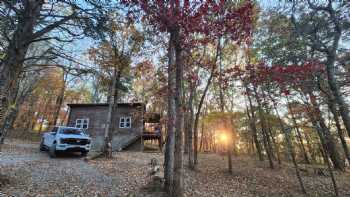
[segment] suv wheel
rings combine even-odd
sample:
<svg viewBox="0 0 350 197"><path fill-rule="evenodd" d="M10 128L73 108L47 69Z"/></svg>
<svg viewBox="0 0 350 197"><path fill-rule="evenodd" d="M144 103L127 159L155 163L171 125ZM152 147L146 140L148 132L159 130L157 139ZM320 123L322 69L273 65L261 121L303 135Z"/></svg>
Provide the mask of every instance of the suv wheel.
<svg viewBox="0 0 350 197"><path fill-rule="evenodd" d="M39 151L45 151L45 147L43 141L45 140L42 139L40 143L39 149L41 150Z"/></svg>
<svg viewBox="0 0 350 197"><path fill-rule="evenodd" d="M88 152L89 151L81 151L81 156L85 157L86 155L87 157Z"/></svg>
<svg viewBox="0 0 350 197"><path fill-rule="evenodd" d="M56 156L56 143L53 143L51 147L49 149L49 154L51 158L57 157Z"/></svg>

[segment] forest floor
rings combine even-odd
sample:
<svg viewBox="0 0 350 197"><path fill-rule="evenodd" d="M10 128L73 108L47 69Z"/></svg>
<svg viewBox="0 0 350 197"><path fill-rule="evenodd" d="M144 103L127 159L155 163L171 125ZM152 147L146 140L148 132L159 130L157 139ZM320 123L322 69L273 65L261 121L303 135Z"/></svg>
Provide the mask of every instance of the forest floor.
<svg viewBox="0 0 350 197"><path fill-rule="evenodd" d="M0 156L0 196L31 196L35 197L44 196L114 196L156 196L146 189L150 185L149 166L151 158L157 158L161 163L163 154L157 153L125 152L115 153L110 161L102 158L86 162L82 157L74 154L65 154L53 159L49 158L48 153L38 151L38 144L11 140L6 143ZM227 161L223 156L211 154L200 154L198 170L194 171L185 170L185 190L186 196L196 196L200 197L215 196L239 197L244 196L303 196L300 192L298 183L291 166L284 164L276 169L272 170L268 168L267 163L258 162L251 158L245 157L233 157L233 175L227 173ZM333 196L331 182L329 177L303 172L303 177L309 196ZM336 173L340 196L350 196L350 172Z"/></svg>

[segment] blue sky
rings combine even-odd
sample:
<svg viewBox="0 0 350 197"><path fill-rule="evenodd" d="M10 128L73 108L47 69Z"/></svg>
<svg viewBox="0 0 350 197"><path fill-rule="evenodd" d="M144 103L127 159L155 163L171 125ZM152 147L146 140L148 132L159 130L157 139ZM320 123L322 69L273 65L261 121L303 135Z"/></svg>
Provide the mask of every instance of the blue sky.
<svg viewBox="0 0 350 197"><path fill-rule="evenodd" d="M68 43L65 47L69 55L73 57L79 62L84 65L88 65L90 67L94 67L94 63L89 60L87 53L89 49L95 45L97 41L91 38L82 38L84 39L77 40L72 43ZM264 9L273 7L279 4L280 1L276 0L262 0L257 2L259 2L259 3ZM155 54L151 56L152 61L157 65L159 65L159 58L161 54L164 54L164 51L159 51L154 53ZM90 87L91 85L89 81L91 80L83 80L85 81L79 85L81 85ZM62 60L61 64L70 64L66 60ZM135 61L140 61L140 59L134 58L138 60ZM72 84L71 85L75 86L78 84Z"/></svg>
<svg viewBox="0 0 350 197"><path fill-rule="evenodd" d="M85 38L76 41L72 43L68 44L66 48L70 51L71 51L71 55L75 57L84 64L87 64L92 63L88 61L88 59L85 54L89 48L93 47L96 43L96 41L90 38ZM270 8L275 6L282 2L278 0L261 0L257 2L264 8ZM84 2L80 0L79 0L79 2Z"/></svg>

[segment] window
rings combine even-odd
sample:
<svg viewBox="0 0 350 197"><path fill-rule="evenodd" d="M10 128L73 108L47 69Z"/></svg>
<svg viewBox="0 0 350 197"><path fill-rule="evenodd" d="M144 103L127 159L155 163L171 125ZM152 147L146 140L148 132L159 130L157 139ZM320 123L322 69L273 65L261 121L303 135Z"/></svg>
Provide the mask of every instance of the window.
<svg viewBox="0 0 350 197"><path fill-rule="evenodd" d="M55 134L57 133L58 129L58 127L54 127L51 132Z"/></svg>
<svg viewBox="0 0 350 197"><path fill-rule="evenodd" d="M88 129L89 121L89 119L77 119L76 122L76 126L75 127L84 129Z"/></svg>
<svg viewBox="0 0 350 197"><path fill-rule="evenodd" d="M119 128L131 128L131 117L121 117L119 123Z"/></svg>
<svg viewBox="0 0 350 197"><path fill-rule="evenodd" d="M70 128L61 128L60 131L61 134L67 134L65 135L73 134L78 135L83 134L83 133L82 129Z"/></svg>

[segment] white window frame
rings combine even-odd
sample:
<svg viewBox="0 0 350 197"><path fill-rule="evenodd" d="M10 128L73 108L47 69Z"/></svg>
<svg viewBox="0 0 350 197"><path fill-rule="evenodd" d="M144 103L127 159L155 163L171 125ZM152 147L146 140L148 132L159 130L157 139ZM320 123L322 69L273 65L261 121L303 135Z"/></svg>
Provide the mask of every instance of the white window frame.
<svg viewBox="0 0 350 197"><path fill-rule="evenodd" d="M123 117L120 117L119 122L119 128L131 128L132 123L132 119L131 116L127 116ZM126 126L126 124L129 120L129 126Z"/></svg>
<svg viewBox="0 0 350 197"><path fill-rule="evenodd" d="M75 126L76 128L87 129L89 128L89 119L87 118L84 119L82 118L78 119L76 119L76 123ZM86 125L86 128L84 128L84 125ZM79 120L79 124L78 122Z"/></svg>

